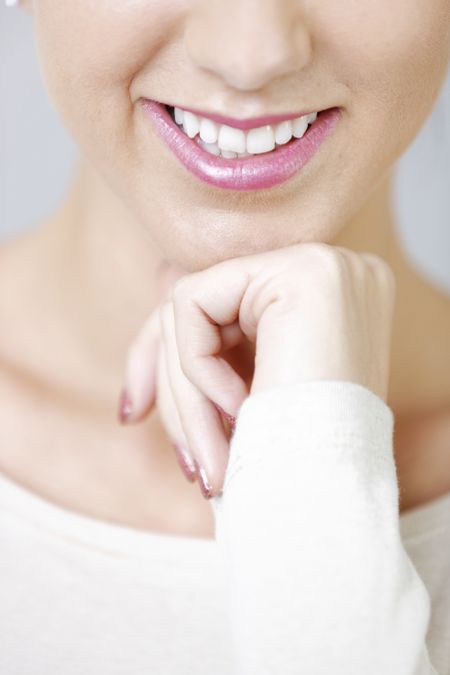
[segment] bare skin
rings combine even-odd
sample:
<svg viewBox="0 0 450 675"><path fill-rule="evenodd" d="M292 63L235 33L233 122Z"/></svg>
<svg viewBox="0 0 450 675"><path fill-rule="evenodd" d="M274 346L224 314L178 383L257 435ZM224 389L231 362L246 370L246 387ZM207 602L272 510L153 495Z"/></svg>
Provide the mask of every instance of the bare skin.
<svg viewBox="0 0 450 675"><path fill-rule="evenodd" d="M299 0L266 0L259 2L256 22L254 0L189 0L86 3L82 0L62 4L47 0L24 0L21 6L32 14L42 75L56 109L79 147L83 158L63 204L34 231L2 246L0 268L0 397L0 471L47 499L88 515L140 528L212 537L212 512L197 486L184 479L156 410L141 424L123 428L116 421L116 409L128 347L150 313L161 301L157 273L164 258L188 271L204 269L222 260L306 241L320 241L380 255L389 263L397 278L397 304L393 335L389 403L396 417L395 447L403 511L426 502L450 490L450 358L450 299L410 267L396 238L388 199L389 169L415 136L435 103L450 60L450 12L447 0L417 0L412 11L409 0L303 2ZM290 181L262 194L246 194L212 189L186 172L143 120L139 103L142 97L212 112L219 110L237 118L340 107L344 115L323 152ZM252 352L237 349L230 357L243 376L251 377Z"/></svg>
<svg viewBox="0 0 450 675"><path fill-rule="evenodd" d="M90 516L135 527L179 534L213 537L212 511L195 484L189 483L181 472L156 408L140 425L121 427L116 420L117 395L123 375L123 362L127 346L156 300L156 270L148 281L148 296L122 283L129 269L115 275L110 268L121 265L110 255L103 270L95 269L108 283L111 292L105 296L97 277L97 293L92 293L91 279L86 279L86 252L80 243L84 224L80 212L94 213L101 200L93 182L79 180L73 187L78 200L68 200L53 216L32 232L3 245L0 272L2 330L1 349L2 376L0 385L2 394L0 460L1 472L49 500ZM401 497L401 513L450 491L450 299L413 270L397 241L389 206L389 183L387 179L333 243L357 250L375 252L388 261L397 276L397 299L392 346L391 375L388 403L396 416L395 449ZM252 373L252 347L245 354L241 348L230 355L230 361L249 383ZM70 256L62 254L68 234L73 238ZM155 255L155 271L161 258Z"/></svg>

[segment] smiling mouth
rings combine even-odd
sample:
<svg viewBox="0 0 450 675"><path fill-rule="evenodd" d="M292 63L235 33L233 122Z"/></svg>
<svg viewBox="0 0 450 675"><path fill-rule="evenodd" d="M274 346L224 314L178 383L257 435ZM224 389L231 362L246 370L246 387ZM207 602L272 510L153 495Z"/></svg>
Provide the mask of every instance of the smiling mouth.
<svg viewBox="0 0 450 675"><path fill-rule="evenodd" d="M341 108L335 107L301 115L274 116L249 120L232 120L221 115L201 116L190 110L185 110L150 99L141 99L141 107L145 118L149 120L153 129L182 165L195 177L215 187L232 190L258 190L270 188L285 182L303 169L318 152L328 137L332 135L342 115ZM243 129L261 121L272 121L272 124ZM220 122L225 119L229 121L229 125Z"/></svg>
<svg viewBox="0 0 450 675"><path fill-rule="evenodd" d="M208 117L199 115L188 110L164 104L170 116L181 131L211 155L228 159L251 157L261 154L277 153L278 148L289 145L297 139L302 138L320 115L320 111L303 115L290 119L284 119L275 123L243 129L217 122ZM243 123L248 127L249 123Z"/></svg>

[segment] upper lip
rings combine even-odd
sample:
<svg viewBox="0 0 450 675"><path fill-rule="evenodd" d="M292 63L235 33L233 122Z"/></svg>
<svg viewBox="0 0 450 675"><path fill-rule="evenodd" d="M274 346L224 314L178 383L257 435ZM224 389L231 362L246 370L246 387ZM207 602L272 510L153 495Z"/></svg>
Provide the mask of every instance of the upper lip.
<svg viewBox="0 0 450 675"><path fill-rule="evenodd" d="M271 124L275 124L287 120L294 119L320 110L312 110L281 114L268 115L243 119L234 118L213 112L204 111L194 108L183 106L178 106L175 104L166 104L174 107L178 107L185 111L189 111L199 116L210 119L220 124L223 124L243 130L245 130Z"/></svg>

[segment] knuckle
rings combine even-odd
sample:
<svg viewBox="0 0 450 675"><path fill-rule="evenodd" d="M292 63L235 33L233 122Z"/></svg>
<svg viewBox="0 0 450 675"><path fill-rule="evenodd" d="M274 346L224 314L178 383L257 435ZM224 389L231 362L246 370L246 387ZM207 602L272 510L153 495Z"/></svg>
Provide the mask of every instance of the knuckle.
<svg viewBox="0 0 450 675"><path fill-rule="evenodd" d="M327 278L329 277L334 281L342 276L344 268L347 263L346 253L342 249L325 244L315 245L312 251L311 267L312 271L317 270L316 274L319 273Z"/></svg>
<svg viewBox="0 0 450 675"><path fill-rule="evenodd" d="M316 244L313 250L316 257L325 264L332 265L341 264L346 258L347 251L340 247L333 246L328 244L323 243L321 244Z"/></svg>
<svg viewBox="0 0 450 675"><path fill-rule="evenodd" d="M303 254L315 260L321 260L326 261L332 258L336 255L337 247L334 247L324 242L306 242L301 248Z"/></svg>
<svg viewBox="0 0 450 675"><path fill-rule="evenodd" d="M323 242L306 242L299 247L299 256L292 261L292 268L302 275L307 274L317 275L324 271L328 271L335 272L341 269L343 261L343 255L339 249Z"/></svg>
<svg viewBox="0 0 450 675"><path fill-rule="evenodd" d="M325 284L337 284L344 274L344 268L346 263L344 254L334 247L322 242L307 242L300 245L294 256L287 260L272 278L265 284L270 292L270 297L281 299L285 302L296 302L297 296L312 287L321 287Z"/></svg>
<svg viewBox="0 0 450 675"><path fill-rule="evenodd" d="M377 254L369 253L364 253L364 257L369 263L379 282L392 291L395 291L397 284L395 273L387 261Z"/></svg>
<svg viewBox="0 0 450 675"><path fill-rule="evenodd" d="M176 280L173 285L171 291L171 297L172 301L177 303L183 300L190 295L191 291L191 282L187 276L183 276Z"/></svg>
<svg viewBox="0 0 450 675"><path fill-rule="evenodd" d="M363 284L367 281L368 274L369 270L367 262L363 256L359 252L351 250L348 250L346 254L346 259L353 278L358 285Z"/></svg>
<svg viewBox="0 0 450 675"><path fill-rule="evenodd" d="M385 262L383 258L376 254L371 252L364 252L360 255L374 268L376 268L384 264Z"/></svg>
<svg viewBox="0 0 450 675"><path fill-rule="evenodd" d="M380 267L381 275L384 280L394 291L397 285L397 280L394 272L392 268L386 261L382 261L382 263Z"/></svg>
<svg viewBox="0 0 450 675"><path fill-rule="evenodd" d="M357 271L361 270L365 266L365 262L363 257L360 252L355 250L339 246L335 247L335 249L341 262L353 268Z"/></svg>
<svg viewBox="0 0 450 675"><path fill-rule="evenodd" d="M263 301L261 306L265 306L276 300L278 309L286 312L296 308L300 297L310 293L312 288L317 290L340 285L345 274L346 261L344 255L334 247L321 242L308 242L301 245L297 253L280 269L264 284L264 292L260 294Z"/></svg>

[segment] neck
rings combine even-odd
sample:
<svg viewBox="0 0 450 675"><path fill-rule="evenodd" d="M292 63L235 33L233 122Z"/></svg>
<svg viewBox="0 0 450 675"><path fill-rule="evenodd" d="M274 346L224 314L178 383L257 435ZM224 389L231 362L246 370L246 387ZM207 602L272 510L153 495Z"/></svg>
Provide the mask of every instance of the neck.
<svg viewBox="0 0 450 675"><path fill-rule="evenodd" d="M391 357L391 367L388 403L395 413L399 423L425 413L435 411L448 405L450 400L450 366L448 356L448 347L450 336L450 316L448 295L431 284L415 269L405 253L393 213L392 180L389 174L333 243L359 251L372 252L386 260L395 273L397 285L395 312L392 330Z"/></svg>
<svg viewBox="0 0 450 675"><path fill-rule="evenodd" d="M78 164L68 196L43 230L48 258L52 265L62 265L56 270L58 286L68 287L63 300L81 309L80 323L90 329L85 344L100 351L98 362L107 381L121 383L126 352L146 318L160 300L157 284L158 269L164 257L145 229L130 213L85 159ZM392 217L390 176L387 175L332 243L355 250L375 253L387 261L397 277L396 313L393 332L389 405L398 413L408 413L424 407L426 398L428 405L435 406L450 394L450 372L442 373L442 363L450 335L450 323L447 299L417 274L406 259Z"/></svg>
<svg viewBox="0 0 450 675"><path fill-rule="evenodd" d="M48 252L48 258L53 266L62 263L56 274L66 290L65 298L76 305L82 304L88 321L92 321L103 336L100 341L109 342L110 367L121 367L126 350L147 316L159 301L156 279L164 257L152 240L148 232L132 215L99 175L85 159L80 159L76 167L71 185L66 198L43 230L44 247Z"/></svg>

